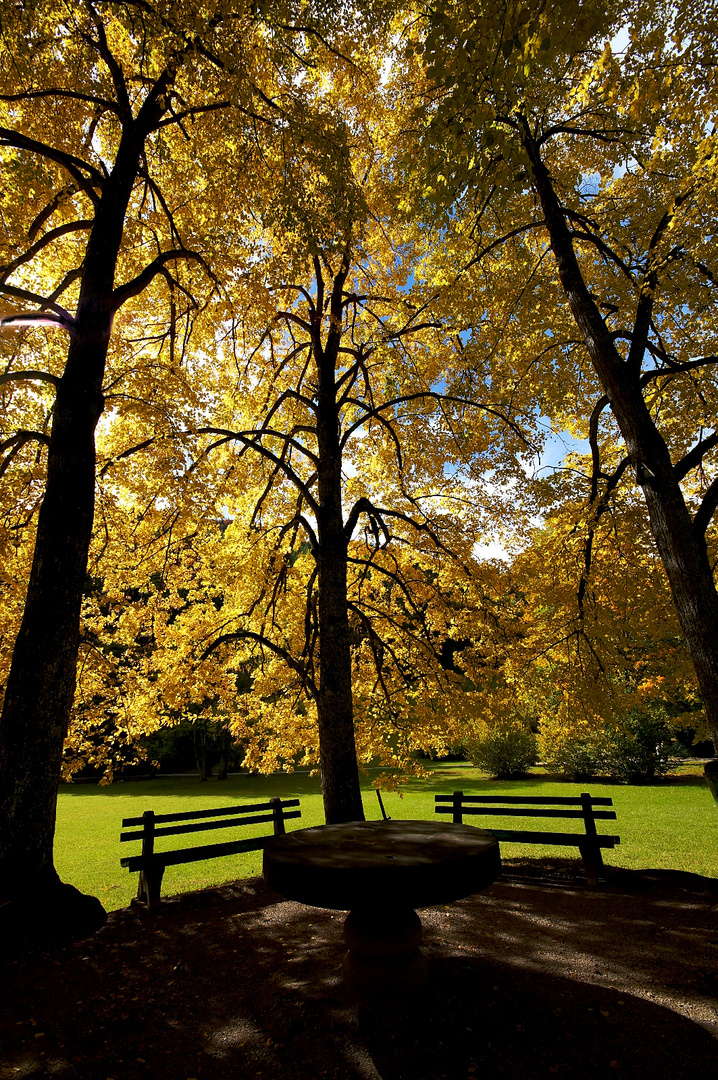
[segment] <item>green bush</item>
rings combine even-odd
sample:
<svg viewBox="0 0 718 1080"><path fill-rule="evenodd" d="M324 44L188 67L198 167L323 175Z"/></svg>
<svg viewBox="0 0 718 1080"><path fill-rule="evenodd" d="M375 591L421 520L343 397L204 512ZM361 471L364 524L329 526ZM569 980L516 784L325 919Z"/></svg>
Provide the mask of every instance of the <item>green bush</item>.
<svg viewBox="0 0 718 1080"><path fill-rule="evenodd" d="M670 756L673 751L673 729L664 716L653 714L633 713L626 718L620 727L609 734L609 769L611 774L631 783L641 782L665 775L670 769Z"/></svg>
<svg viewBox="0 0 718 1080"><path fill-rule="evenodd" d="M519 726L509 726L488 730L485 734L466 741L466 752L469 759L474 765L500 779L514 779L524 777L531 766L535 765L538 759L538 750L537 739L527 728Z"/></svg>
<svg viewBox="0 0 718 1080"><path fill-rule="evenodd" d="M550 760L546 760L546 765L551 769L575 780L591 780L608 771L608 747L601 746L598 739L569 739L562 745L557 747Z"/></svg>
<svg viewBox="0 0 718 1080"><path fill-rule="evenodd" d="M590 779L600 775L611 775L630 783L644 782L664 775L670 770L670 758L675 755L677 747L673 726L662 712L641 712L634 710L625 718L592 729L584 724L573 730L562 729L560 724L550 720L541 726L541 744L543 757L548 767L578 781Z"/></svg>
<svg viewBox="0 0 718 1080"><path fill-rule="evenodd" d="M576 781L588 780L607 773L610 769L609 743L604 731L585 735L569 735L559 742L555 742L550 753L546 754L546 765L552 770L570 777Z"/></svg>

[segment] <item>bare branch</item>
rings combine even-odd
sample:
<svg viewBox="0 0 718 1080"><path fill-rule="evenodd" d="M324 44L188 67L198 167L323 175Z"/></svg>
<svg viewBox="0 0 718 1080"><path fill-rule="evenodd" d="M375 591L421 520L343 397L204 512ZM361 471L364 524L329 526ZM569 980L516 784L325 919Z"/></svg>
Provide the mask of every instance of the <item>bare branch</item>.
<svg viewBox="0 0 718 1080"><path fill-rule="evenodd" d="M0 385L7 382L37 380L49 382L57 388L60 381L58 377L49 373L37 370L27 369L29 370L11 371L0 375ZM0 321L1 326L3 320Z"/></svg>
<svg viewBox="0 0 718 1080"><path fill-rule="evenodd" d="M99 197L95 188L101 189L104 182L103 174L93 166L79 158L61 151L56 148L23 135L10 129L0 127L0 145L12 146L17 149L24 149L53 161L60 165L71 176L90 199L96 208L99 204ZM88 175L84 174L83 169Z"/></svg>
<svg viewBox="0 0 718 1080"><path fill-rule="evenodd" d="M94 9L92 4L87 4L88 12L97 32L98 42L91 41L92 45L96 46L100 56L105 63L110 73L117 98L117 112L123 122L132 121L132 110L126 83L121 65L112 53L108 43L103 22Z"/></svg>
<svg viewBox="0 0 718 1080"><path fill-rule="evenodd" d="M695 531L698 536L704 537L707 529L715 512L718 507L718 477L716 477L709 486L701 504L693 520L693 526Z"/></svg>
<svg viewBox="0 0 718 1080"><path fill-rule="evenodd" d="M4 475L13 460L27 443L33 441L39 442L45 445L49 445L49 436L43 432L21 429L13 436L0 444L0 453L5 453L6 449L10 451L2 462L0 462L0 478Z"/></svg>
<svg viewBox="0 0 718 1080"><path fill-rule="evenodd" d="M74 184L68 184L58 192L36 217L28 230L28 239L32 243L37 235L39 230L48 218L52 216L64 199L68 198L77 193L78 187Z"/></svg>
<svg viewBox="0 0 718 1080"><path fill-rule="evenodd" d="M718 444L718 432L714 432L707 439L702 439L679 461L674 466L674 475L678 481L682 480L689 472L700 464L706 454Z"/></svg>
<svg viewBox="0 0 718 1080"><path fill-rule="evenodd" d="M521 440L525 445L536 454L537 450L528 440L517 424L498 409L474 400L434 391L421 391L395 398L371 409L367 408L360 402L347 399L359 407L367 409L364 415L345 431L345 439L370 419L378 417L379 413L403 404L418 400L434 400L456 404L478 409L496 417L508 426Z"/></svg>
<svg viewBox="0 0 718 1080"><path fill-rule="evenodd" d="M711 355L691 361L681 362L675 360L662 351L654 350L665 366L647 370L641 376L640 384L642 389L654 379L662 377L669 377L718 364L718 356ZM631 335L625 335L630 339Z"/></svg>
<svg viewBox="0 0 718 1080"><path fill-rule="evenodd" d="M0 328L16 328L44 326L49 327L57 327L67 330L72 336L76 329L76 321L72 318L53 314L33 312L35 313L20 313L7 315L0 318Z"/></svg>
<svg viewBox="0 0 718 1080"><path fill-rule="evenodd" d="M179 261L196 261L212 276L208 266L204 258L201 254L184 249L173 249L157 256L143 271L130 281L114 290L113 295L113 305L116 310L130 298L142 292L157 275L161 273L168 262Z"/></svg>
<svg viewBox="0 0 718 1080"><path fill-rule="evenodd" d="M319 543L315 532L310 523L303 514L297 514L290 520L283 525L280 531L280 538L282 538L294 527L301 525L309 539L313 553L317 552L319 548Z"/></svg>
<svg viewBox="0 0 718 1080"><path fill-rule="evenodd" d="M38 252L58 238L68 233L92 228L93 221L89 219L83 219L64 224L48 231L34 244L10 263L0 269L0 282L4 283L11 274L20 266L30 261Z"/></svg>
<svg viewBox="0 0 718 1080"><path fill-rule="evenodd" d="M151 437L135 445L128 448L113 458L108 459L99 471L99 477L103 477L110 467L119 461L140 451L148 447L156 442L155 437Z"/></svg>
<svg viewBox="0 0 718 1080"><path fill-rule="evenodd" d="M247 449L254 450L278 467L303 496L313 513L317 513L319 509L318 504L308 487L291 467L263 445L262 443L248 437L242 433L220 428L208 427L194 430L193 434L212 434L222 436L222 442L235 440L239 442Z"/></svg>
<svg viewBox="0 0 718 1080"><path fill-rule="evenodd" d="M245 640L251 640L272 652L283 660L299 677L305 687L309 690L313 697L317 696L318 690L313 680L309 675L306 668L287 651L264 635L250 630L240 630L221 635L204 650L200 656L200 661L207 659L217 648L232 641Z"/></svg>
<svg viewBox="0 0 718 1080"><path fill-rule="evenodd" d="M41 313L49 309L61 318L60 325L69 330L75 330L76 322L73 316L64 308L52 299L43 297L27 290L4 284L0 284L0 293L22 300L38 304L40 308L40 312L29 314L25 316L6 315L3 320L25 318L37 320L41 318ZM59 295L57 289L55 295ZM57 323L58 319L53 321Z"/></svg>
<svg viewBox="0 0 718 1080"><path fill-rule="evenodd" d="M60 97L82 101L97 105L106 110L118 114L118 107L115 102L92 95L59 87L41 90L27 91L15 94L0 94L0 101L13 103L40 98L51 97L55 98Z"/></svg>

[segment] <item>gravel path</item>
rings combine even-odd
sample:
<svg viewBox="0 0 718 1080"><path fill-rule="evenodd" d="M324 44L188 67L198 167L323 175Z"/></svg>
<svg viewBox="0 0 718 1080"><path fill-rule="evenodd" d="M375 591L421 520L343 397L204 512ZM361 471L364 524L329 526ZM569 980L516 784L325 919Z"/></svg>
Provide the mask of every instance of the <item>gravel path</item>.
<svg viewBox="0 0 718 1080"><path fill-rule="evenodd" d="M431 981L419 995L400 1006L357 1008L338 976L342 953L342 915L281 900L257 879L174 898L150 915L131 909L115 912L95 937L0 967L0 1080L52 1077L92 1080L379 1080L465 1080L511 1076L529 1080L557 1077L696 1080L715 1076L718 1057L718 880L664 871L615 871L601 890L588 890L573 863L508 863L504 878L478 896L421 912Z"/></svg>

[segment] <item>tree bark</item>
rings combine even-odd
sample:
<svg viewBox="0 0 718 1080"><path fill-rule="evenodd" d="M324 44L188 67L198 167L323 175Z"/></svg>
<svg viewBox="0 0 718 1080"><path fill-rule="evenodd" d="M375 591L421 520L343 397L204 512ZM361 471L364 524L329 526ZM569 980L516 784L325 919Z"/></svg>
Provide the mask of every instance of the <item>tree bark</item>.
<svg viewBox="0 0 718 1080"><path fill-rule="evenodd" d="M640 299L634 339L628 361L620 355L583 278L565 217L537 143L525 131L523 142L531 163L534 187L540 200L563 291L618 424L647 505L652 533L667 575L676 611L694 666L714 747L718 754L718 596L703 534L694 526L671 461L669 450L650 414L640 386L640 369L648 328L648 317L639 309L651 301Z"/></svg>
<svg viewBox="0 0 718 1080"><path fill-rule="evenodd" d="M342 511L341 454L336 381L336 367L341 334L341 308L342 290L347 271L347 263L333 281L330 328L325 347L321 347L318 324L314 338L314 349L319 381L317 418L319 511L318 516L318 549L319 639L320 678L317 704L322 787L326 821L331 824L364 819L354 732L351 660L347 594L347 544ZM317 303L317 320L321 320L322 304Z"/></svg>

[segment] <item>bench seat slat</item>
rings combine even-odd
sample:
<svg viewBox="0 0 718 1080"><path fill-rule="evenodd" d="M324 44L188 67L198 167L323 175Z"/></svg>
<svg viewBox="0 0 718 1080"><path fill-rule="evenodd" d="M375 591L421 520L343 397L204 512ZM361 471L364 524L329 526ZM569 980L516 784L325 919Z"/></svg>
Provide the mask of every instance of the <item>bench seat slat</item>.
<svg viewBox="0 0 718 1080"><path fill-rule="evenodd" d="M584 833L578 834L551 832L543 832L516 830L488 829L500 842L529 843L568 846L579 846L586 844L587 840L600 847L611 848L621 843L618 836L599 835L590 838Z"/></svg>
<svg viewBox="0 0 718 1080"><path fill-rule="evenodd" d="M166 852L155 852L149 860L145 860L142 855L124 857L120 860L123 867L127 867L130 871L143 870L146 862L156 865L166 866L185 863L254 850L261 850L274 837L272 835L208 845Z"/></svg>
<svg viewBox="0 0 718 1080"><path fill-rule="evenodd" d="M199 823L173 826L153 830L155 838L164 836L177 835L201 831L208 831L223 828L227 828L267 822L271 823L273 819L273 814L264 814L212 822L203 821ZM123 842L142 839L143 834L142 830L137 832L121 833L119 841ZM284 819L300 817L300 811L291 811L283 814Z"/></svg>
<svg viewBox="0 0 718 1080"><path fill-rule="evenodd" d="M462 815L486 816L490 815L503 816L558 818L569 818L584 819L584 814L581 810L546 809L512 808L507 806L495 807L477 807L465 806L462 801ZM591 818L616 820L616 811L592 811ZM453 806L436 806L436 814L453 814Z"/></svg>
<svg viewBox="0 0 718 1080"><path fill-rule="evenodd" d="M161 823L175 821L185 821L249 813L272 810L273 803L267 802L252 804L238 804L233 806L197 811L182 812L171 814L155 814L154 819L155 823ZM142 816L123 819L122 823L123 827L144 825L144 820ZM281 800L282 808L301 805L299 799Z"/></svg>
<svg viewBox="0 0 718 1080"><path fill-rule="evenodd" d="M582 799L578 797L524 797L502 796L482 796L462 795L462 805L470 803L540 805L569 805L578 806L582 805ZM592 805L613 805L611 797L591 797L590 801ZM453 794L440 794L435 796L435 802L453 803Z"/></svg>

